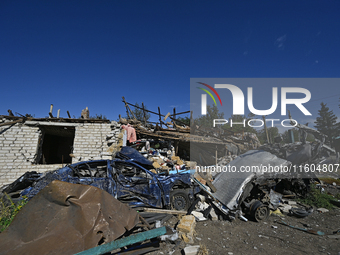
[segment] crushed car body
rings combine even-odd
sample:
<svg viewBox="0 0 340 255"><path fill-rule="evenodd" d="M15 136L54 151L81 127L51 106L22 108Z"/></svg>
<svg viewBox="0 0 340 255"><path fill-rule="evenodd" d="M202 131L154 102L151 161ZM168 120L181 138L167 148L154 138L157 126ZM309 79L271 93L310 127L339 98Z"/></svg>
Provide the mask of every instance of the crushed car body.
<svg viewBox="0 0 340 255"><path fill-rule="evenodd" d="M9 194L12 200L21 199L25 196L30 199L46 186L54 180L62 181L77 184L81 184L90 185L104 190L119 200L127 203L134 208L143 207L170 208L181 210L187 210L195 194L201 190L197 185L193 185L190 177L190 173L160 174L156 174L150 171L139 164L133 158L127 159L121 159L117 158L112 160L100 160L80 162L66 166L57 170L44 173L30 172L26 173L11 184L1 190L1 192Z"/></svg>
<svg viewBox="0 0 340 255"><path fill-rule="evenodd" d="M213 192L201 185L203 189L213 198L213 203L223 214L233 217L237 215L241 217L246 213L258 221L264 220L269 214L269 209L276 210L281 195L291 195L295 194L301 197L307 196L310 189L310 183L314 180L319 181L317 175L318 171L310 171L308 166L315 166L316 170L321 165L336 163L339 159L339 155L335 150L324 144L324 137L320 132L300 124L298 127L301 133L302 141L288 144L266 144L260 147L259 150L251 150L239 156L226 165L220 166L222 170L214 176L213 185L217 192ZM307 133L312 133L317 139L313 142L306 142ZM275 171L269 171L271 169Z"/></svg>

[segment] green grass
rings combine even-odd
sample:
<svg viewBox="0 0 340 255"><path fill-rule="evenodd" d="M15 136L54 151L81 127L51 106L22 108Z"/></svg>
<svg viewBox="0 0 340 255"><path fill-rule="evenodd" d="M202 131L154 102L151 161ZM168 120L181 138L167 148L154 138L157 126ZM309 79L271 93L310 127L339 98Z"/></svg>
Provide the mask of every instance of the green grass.
<svg viewBox="0 0 340 255"><path fill-rule="evenodd" d="M3 232L11 223L15 216L20 210L28 201L24 199L15 204L7 194L5 194L7 198L3 197L0 200L0 232Z"/></svg>
<svg viewBox="0 0 340 255"><path fill-rule="evenodd" d="M334 181L337 185L340 185L340 180L338 179L333 178L329 177L320 177L319 179L325 183L329 184L333 184Z"/></svg>
<svg viewBox="0 0 340 255"><path fill-rule="evenodd" d="M313 206L320 208L323 208L330 209L334 208L330 201L333 200L337 200L332 196L328 194L324 193L323 193L313 185L312 185L310 193L308 194L306 198L302 199L300 199L300 203L301 202L308 205Z"/></svg>

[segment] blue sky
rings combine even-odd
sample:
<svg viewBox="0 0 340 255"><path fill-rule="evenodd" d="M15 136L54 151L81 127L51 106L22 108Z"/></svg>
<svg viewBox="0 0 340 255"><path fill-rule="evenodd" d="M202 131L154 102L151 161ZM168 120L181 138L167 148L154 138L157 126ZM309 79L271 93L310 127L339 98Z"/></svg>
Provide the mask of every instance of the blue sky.
<svg viewBox="0 0 340 255"><path fill-rule="evenodd" d="M339 77L340 63L340 34L339 1L155 1L11 1L1 0L0 5L0 83L1 89L0 114L6 115L8 109L22 114L29 113L37 117L44 117L48 115L50 104L54 104L54 115L60 108L62 117L67 117L67 111L79 118L82 108L89 107L90 115L101 114L115 121L119 114L125 115L125 108L121 100L123 95L129 103L142 102L151 110L157 111L157 106L165 114L175 106L178 112L190 110L190 78L262 78L266 77L283 78L314 78ZM340 87L310 85L312 99L307 105L315 118L322 101L326 102L336 115L340 117L339 107ZM266 106L259 102L259 108Z"/></svg>

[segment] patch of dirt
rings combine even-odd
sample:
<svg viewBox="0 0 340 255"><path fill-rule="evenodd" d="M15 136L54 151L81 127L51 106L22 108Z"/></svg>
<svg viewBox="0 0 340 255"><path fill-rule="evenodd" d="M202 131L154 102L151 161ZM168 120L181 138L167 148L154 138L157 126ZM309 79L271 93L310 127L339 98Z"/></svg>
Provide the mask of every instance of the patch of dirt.
<svg viewBox="0 0 340 255"><path fill-rule="evenodd" d="M196 228L195 243L189 245L198 245L205 246L210 254L309 254L338 254L340 251L340 233L338 233L338 238L331 238L327 235L334 237L333 231L340 230L340 209L333 209L326 213L320 213L315 211L310 215L304 218L297 218L293 216L288 216L280 217L272 214L266 221L259 223L252 221L245 222L238 219L232 222L226 221L209 221L197 222ZM151 254L174 254L172 255L183 254L182 249L186 246L190 246L182 241L176 244L162 242L160 250ZM322 236L309 233L283 225L282 221L288 224L301 228L324 232L326 234ZM176 222L175 217L173 217L171 222Z"/></svg>

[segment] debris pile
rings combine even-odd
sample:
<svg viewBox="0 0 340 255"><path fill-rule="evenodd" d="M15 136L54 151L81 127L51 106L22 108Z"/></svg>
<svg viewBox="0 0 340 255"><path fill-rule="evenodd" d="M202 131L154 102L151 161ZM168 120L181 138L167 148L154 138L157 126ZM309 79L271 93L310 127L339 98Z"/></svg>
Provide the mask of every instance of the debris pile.
<svg viewBox="0 0 340 255"><path fill-rule="evenodd" d="M190 134L191 129L179 123L175 116L181 113L161 115L159 110L159 122L155 126L145 121L138 121L135 117L128 119L120 118L120 121L111 124L123 129L112 131L106 137L106 143L115 146L113 158L80 162L68 165L57 170L42 173L28 172L12 183L0 189L2 196L13 201L24 199L30 200L9 228L0 236L2 249L20 253L22 249L34 255L36 247L42 247L41 253L48 253L48 249L63 248L62 253L71 254L89 249L101 249L108 251L126 251L133 250L141 253L156 250L149 245L156 241L151 239L160 236L157 243L161 240L177 247L180 243L193 245L185 247L180 246L185 254L195 254L203 247L197 246L196 227L198 222L211 220L217 222L239 219L243 221L264 222L271 216L304 218L316 212L327 213L326 209L308 207L290 199L305 197L308 193L312 182L321 183L314 171L293 171L307 165L329 164L338 160L338 154L331 148L324 144L323 134L299 124L303 138L301 142L289 144L266 144L261 147L256 135L250 133L221 135L217 137L212 130L195 129L195 134ZM197 161L190 160L188 144L193 142L202 145L201 149L217 151L214 159L205 158L201 152L197 151ZM42 217L37 231L30 227L31 222L24 219ZM311 144L305 140L306 132L312 132L318 139ZM73 246L54 247L56 243L62 243L67 239L72 240ZM41 208L40 214L34 215L34 208ZM59 240L43 238L53 234ZM29 232L22 231L20 227L34 231L34 235ZM65 230L72 238L62 234L61 229ZM283 169L288 171L268 171L268 169ZM293 228L281 219L280 224ZM128 110L130 104L123 99ZM169 117L171 122L164 122Z"/></svg>

